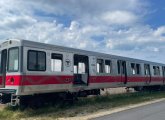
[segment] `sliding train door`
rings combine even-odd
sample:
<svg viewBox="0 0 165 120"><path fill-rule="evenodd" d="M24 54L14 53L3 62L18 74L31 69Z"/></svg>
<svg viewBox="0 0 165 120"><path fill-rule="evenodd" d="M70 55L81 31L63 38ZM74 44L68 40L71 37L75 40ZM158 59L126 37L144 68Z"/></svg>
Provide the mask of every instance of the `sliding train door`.
<svg viewBox="0 0 165 120"><path fill-rule="evenodd" d="M74 57L74 80L73 84L84 85L88 85L89 71L89 60L88 56L83 55L79 55L75 54Z"/></svg>
<svg viewBox="0 0 165 120"><path fill-rule="evenodd" d="M146 84L150 84L151 82L151 74L150 65L148 64L144 64L144 67L145 79Z"/></svg>
<svg viewBox="0 0 165 120"><path fill-rule="evenodd" d="M118 69L118 73L120 77L120 82L124 84L128 83L127 82L127 70L126 61L120 60L117 61Z"/></svg>
<svg viewBox="0 0 165 120"><path fill-rule="evenodd" d="M0 87L5 87L6 73L7 57L7 49L3 49L5 50L2 50L1 54L1 58L0 69L0 76L1 78L0 83Z"/></svg>

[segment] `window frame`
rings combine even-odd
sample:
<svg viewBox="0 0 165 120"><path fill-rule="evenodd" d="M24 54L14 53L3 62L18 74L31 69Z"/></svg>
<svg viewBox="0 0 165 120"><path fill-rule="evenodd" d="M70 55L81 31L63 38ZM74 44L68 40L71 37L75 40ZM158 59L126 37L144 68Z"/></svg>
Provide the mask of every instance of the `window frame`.
<svg viewBox="0 0 165 120"><path fill-rule="evenodd" d="M45 51L35 50L28 50L27 55L27 70L30 71L46 71L46 65L47 67L46 63L47 59L46 61L46 52ZM40 70L36 69L35 70L29 69L29 60L30 56L29 58L29 52L36 52L37 56L36 54L36 65L38 65L38 52L41 52L45 54L45 65L44 70Z"/></svg>
<svg viewBox="0 0 165 120"><path fill-rule="evenodd" d="M19 57L19 47L11 47L13 48L9 48L7 54L8 54L7 57L8 57L7 60L7 71L10 72L18 72L20 68L19 67L20 66L19 63L20 65L19 60L20 62ZM9 54L10 50L12 50L13 49L18 49L18 68L17 70L9 70Z"/></svg>

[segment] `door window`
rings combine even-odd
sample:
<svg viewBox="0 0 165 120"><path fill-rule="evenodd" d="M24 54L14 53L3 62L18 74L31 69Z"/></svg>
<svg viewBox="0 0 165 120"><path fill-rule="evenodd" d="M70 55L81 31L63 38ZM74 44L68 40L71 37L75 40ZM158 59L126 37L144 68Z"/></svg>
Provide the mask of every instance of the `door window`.
<svg viewBox="0 0 165 120"><path fill-rule="evenodd" d="M144 64L144 74L146 75L150 75L150 65L148 64Z"/></svg>
<svg viewBox="0 0 165 120"><path fill-rule="evenodd" d="M13 72L14 71L18 71L19 65L19 51L18 50L20 49L16 48L10 48L9 50L8 63L8 71Z"/></svg>
<svg viewBox="0 0 165 120"><path fill-rule="evenodd" d="M85 73L85 63L81 62L79 62L78 65L78 73L81 74Z"/></svg>

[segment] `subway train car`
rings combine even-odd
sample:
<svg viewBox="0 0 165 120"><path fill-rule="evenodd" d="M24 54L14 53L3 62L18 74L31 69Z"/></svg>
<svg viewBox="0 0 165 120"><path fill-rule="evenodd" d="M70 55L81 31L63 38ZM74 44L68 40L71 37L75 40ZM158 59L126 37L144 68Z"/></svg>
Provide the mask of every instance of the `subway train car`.
<svg viewBox="0 0 165 120"><path fill-rule="evenodd" d="M124 87L133 88L138 91L146 89L158 89L165 85L165 64L162 64L153 62L130 58L119 56L88 51L53 45L24 40L14 39L10 39L5 41L0 44L0 99L1 103L9 103L13 106L24 104L36 104L45 99L54 99L58 96L65 98L70 98L72 99L79 96L96 95L100 94L100 90L105 88Z"/></svg>

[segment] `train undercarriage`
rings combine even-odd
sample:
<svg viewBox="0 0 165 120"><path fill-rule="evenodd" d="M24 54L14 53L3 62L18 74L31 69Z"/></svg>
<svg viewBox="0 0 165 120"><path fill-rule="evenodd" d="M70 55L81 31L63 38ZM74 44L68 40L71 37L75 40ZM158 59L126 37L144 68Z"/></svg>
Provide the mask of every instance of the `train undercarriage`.
<svg viewBox="0 0 165 120"><path fill-rule="evenodd" d="M18 96L14 95L14 91L9 90L11 91L1 93L0 96L0 103L2 104L6 104L6 103L10 106L19 106L28 107L37 108L43 106L45 104L54 104L58 102L68 102L72 103L78 100L78 97L87 97L89 95L100 95L100 89L94 89L92 90L87 90L76 92L70 93L72 92L66 92L52 93L38 94L22 96Z"/></svg>
<svg viewBox="0 0 165 120"><path fill-rule="evenodd" d="M89 95L100 95L100 93L101 89L94 89L92 90L86 90L72 93L70 92L66 92L52 93L38 94L22 96L18 96L14 95L15 91L13 90L1 90L0 99L0 103L2 104L6 104L6 103L11 106L21 106L25 107L38 108L46 104L53 104L61 102L68 102L72 104L73 103L78 100L79 97L87 97ZM132 87L135 91L139 92L152 91L163 91L165 90L165 86L155 85L157 86L140 86Z"/></svg>

